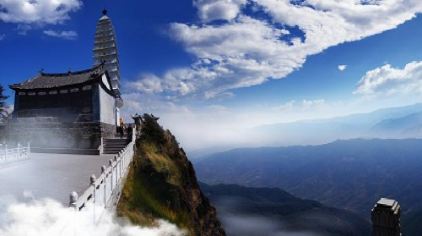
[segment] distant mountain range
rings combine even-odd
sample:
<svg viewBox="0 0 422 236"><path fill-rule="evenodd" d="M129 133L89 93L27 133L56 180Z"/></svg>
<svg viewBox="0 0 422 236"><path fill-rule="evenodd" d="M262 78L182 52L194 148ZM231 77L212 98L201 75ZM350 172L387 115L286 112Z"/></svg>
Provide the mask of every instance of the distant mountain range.
<svg viewBox="0 0 422 236"><path fill-rule="evenodd" d="M374 203L381 197L390 197L399 201L405 216L422 208L422 153L422 139L386 140L376 139L372 140L356 139L354 140L340 141L318 146L303 146L235 149L231 151L214 154L196 161L195 166L199 179L210 184L236 184L255 187L276 187L284 189L301 198L317 200L326 205L353 211L368 219Z"/></svg>
<svg viewBox="0 0 422 236"><path fill-rule="evenodd" d="M418 136L422 133L422 112L417 112L419 113L414 113L397 118L386 119L376 124L372 129L373 133L378 133L382 135L405 136L411 135Z"/></svg>
<svg viewBox="0 0 422 236"><path fill-rule="evenodd" d="M219 218L221 219L228 236L260 236L264 235L269 236L276 236L280 235L287 236L351 236L351 235L362 236L370 235L371 230L369 222L352 213L345 210L341 210L327 207L318 202L309 200L304 200L296 197L282 190L274 188L249 188L236 185L220 185L212 186L201 183L201 189L217 209Z"/></svg>
<svg viewBox="0 0 422 236"><path fill-rule="evenodd" d="M409 106L392 108L378 110L370 113L357 114L329 119L313 120L309 120L287 123L271 124L257 127L247 131L245 135L249 135L256 140L258 145L273 146L307 144L322 144L341 139L368 138L409 138L422 137L422 103Z"/></svg>

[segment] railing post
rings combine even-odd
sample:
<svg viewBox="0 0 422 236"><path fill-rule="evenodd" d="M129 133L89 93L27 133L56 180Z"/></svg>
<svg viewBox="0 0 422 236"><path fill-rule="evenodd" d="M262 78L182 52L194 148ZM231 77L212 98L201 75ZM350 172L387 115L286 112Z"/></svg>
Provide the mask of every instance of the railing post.
<svg viewBox="0 0 422 236"><path fill-rule="evenodd" d="M96 202L96 190L95 185L96 177L94 174L90 176L90 183L92 187L93 185L94 191L93 196L94 202L94 206Z"/></svg>
<svg viewBox="0 0 422 236"><path fill-rule="evenodd" d="M18 142L17 149L16 159L19 159L17 160L21 159L21 144L19 143Z"/></svg>
<svg viewBox="0 0 422 236"><path fill-rule="evenodd" d="M123 160L125 157L125 156L123 152L123 151L122 149L119 153L119 154L122 158Z"/></svg>
<svg viewBox="0 0 422 236"><path fill-rule="evenodd" d="M118 155L114 156L114 162L116 163L115 167L116 171L115 170L116 174L116 186L118 182L118 180L120 177L118 169L119 168L118 165L118 156L116 156Z"/></svg>
<svg viewBox="0 0 422 236"><path fill-rule="evenodd" d="M101 168L101 172L104 177L104 184L103 182L104 190L104 207L106 207L107 199L107 179L105 171L106 173L106 166L103 165Z"/></svg>
<svg viewBox="0 0 422 236"><path fill-rule="evenodd" d="M114 180L113 173L112 162L113 164L112 160L109 160L109 165L111 169L111 179L110 179L111 181L110 182L111 184L110 187L111 185L110 192L111 195L114 187L113 184Z"/></svg>
<svg viewBox="0 0 422 236"><path fill-rule="evenodd" d="M100 142L100 151L99 149L100 154L104 154L104 139L105 138L101 137Z"/></svg>
<svg viewBox="0 0 422 236"><path fill-rule="evenodd" d="M120 156L119 162L119 166L120 176L122 179L123 173L123 163L124 157L122 156Z"/></svg>
<svg viewBox="0 0 422 236"><path fill-rule="evenodd" d="M78 194L76 192L72 192L70 195L70 199L69 206L75 208L73 209L78 210L77 207L76 203L78 199Z"/></svg>
<svg viewBox="0 0 422 236"><path fill-rule="evenodd" d="M91 185L93 188L93 207L92 205L93 209L93 221L95 224L96 218L96 194L97 196L95 183L96 181L96 176L94 174L90 176L90 181Z"/></svg>

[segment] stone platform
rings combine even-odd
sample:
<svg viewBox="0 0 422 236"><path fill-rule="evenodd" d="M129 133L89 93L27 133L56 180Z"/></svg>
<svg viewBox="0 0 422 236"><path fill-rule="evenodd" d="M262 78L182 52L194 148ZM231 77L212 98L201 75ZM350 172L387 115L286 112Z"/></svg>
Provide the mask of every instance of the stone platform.
<svg viewBox="0 0 422 236"><path fill-rule="evenodd" d="M29 160L20 161L9 164L0 165L0 181L1 185L0 192L0 201L6 199L12 198L19 201L25 201L32 198L38 199L47 198L54 199L66 205L69 203L69 194L73 191L82 192L88 187L89 179L92 174L99 176L101 172L100 166L108 164L109 159L113 157L112 155L90 156L82 155L49 154L32 153Z"/></svg>

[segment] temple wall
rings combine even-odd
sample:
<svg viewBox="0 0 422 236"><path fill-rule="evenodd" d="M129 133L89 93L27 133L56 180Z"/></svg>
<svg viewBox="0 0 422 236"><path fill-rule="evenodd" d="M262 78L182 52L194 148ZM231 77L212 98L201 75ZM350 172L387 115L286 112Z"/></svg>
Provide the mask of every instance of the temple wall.
<svg viewBox="0 0 422 236"><path fill-rule="evenodd" d="M60 90L52 90L23 92L24 95L16 95L14 117L17 118L54 118L58 121L63 122L87 122L94 121L92 115L92 90L84 90L81 88L74 88L72 89ZM77 91L73 90L78 89Z"/></svg>
<svg viewBox="0 0 422 236"><path fill-rule="evenodd" d="M6 138L7 142L13 144L19 143L24 144L31 143L31 148L36 152L91 154L99 154L99 149L102 138L111 138L115 136L116 129L115 98L106 92L100 84L89 85L47 90L29 91L18 91L16 96L15 105L16 108L13 114L13 118L7 127L5 132L0 130L3 134L7 133Z"/></svg>
<svg viewBox="0 0 422 236"><path fill-rule="evenodd" d="M101 88L99 88L100 117L100 122L112 125L116 125L115 116L115 98L107 93Z"/></svg>

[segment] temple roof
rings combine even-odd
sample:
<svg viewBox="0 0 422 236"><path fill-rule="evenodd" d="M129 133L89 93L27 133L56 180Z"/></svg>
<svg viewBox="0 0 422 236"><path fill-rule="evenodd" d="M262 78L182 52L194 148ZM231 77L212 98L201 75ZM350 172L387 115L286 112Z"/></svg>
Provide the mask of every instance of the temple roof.
<svg viewBox="0 0 422 236"><path fill-rule="evenodd" d="M10 85L11 89L23 90L38 89L46 89L62 87L74 85L81 84L88 82L97 78L104 74L105 72L103 64L94 67L90 69L81 71L73 72L69 71L68 73L46 73L42 72L35 77L22 83Z"/></svg>
<svg viewBox="0 0 422 236"><path fill-rule="evenodd" d="M103 15L100 19L100 21L111 19L106 15Z"/></svg>

